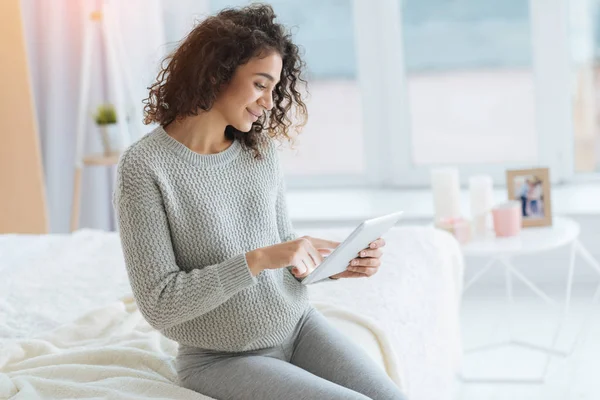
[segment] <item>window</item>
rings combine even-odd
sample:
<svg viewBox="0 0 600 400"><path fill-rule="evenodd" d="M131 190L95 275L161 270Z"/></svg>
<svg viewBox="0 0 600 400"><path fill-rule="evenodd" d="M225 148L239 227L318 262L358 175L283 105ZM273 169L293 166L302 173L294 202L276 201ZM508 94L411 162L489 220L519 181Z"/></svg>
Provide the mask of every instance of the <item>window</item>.
<svg viewBox="0 0 600 400"><path fill-rule="evenodd" d="M537 145L535 123L534 81L531 66L531 42L529 8L527 2L520 0L508 0L500 2L493 0L427 1L410 0L401 2L401 21L408 90L412 160L415 165L462 164L535 163L537 159Z"/></svg>
<svg viewBox="0 0 600 400"><path fill-rule="evenodd" d="M501 2L490 0L457 0L452 2L440 0L398 0L382 2L388 14L396 13L399 26L398 32L388 31L399 39L390 50L399 49L399 61L403 67L397 78L390 74L385 77L400 93L396 102L403 120L398 135L391 138L389 147L398 152L401 159L393 164L392 182L397 186L428 186L430 169L438 165L454 165L460 168L463 183L470 175L483 173L491 175L496 183L504 184L505 169L546 166L550 168L553 182L563 181L571 177L572 114L569 107L570 87L569 47L567 32L567 10L563 0L509 0Z"/></svg>

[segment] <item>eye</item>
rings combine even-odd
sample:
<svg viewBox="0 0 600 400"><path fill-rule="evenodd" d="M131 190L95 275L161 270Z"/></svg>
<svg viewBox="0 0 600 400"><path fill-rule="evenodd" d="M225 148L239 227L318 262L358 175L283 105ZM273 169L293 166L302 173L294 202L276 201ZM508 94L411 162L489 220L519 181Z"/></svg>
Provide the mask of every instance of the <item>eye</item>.
<svg viewBox="0 0 600 400"><path fill-rule="evenodd" d="M255 86L260 89L262 90L266 89L266 86L262 85L258 83L255 83Z"/></svg>

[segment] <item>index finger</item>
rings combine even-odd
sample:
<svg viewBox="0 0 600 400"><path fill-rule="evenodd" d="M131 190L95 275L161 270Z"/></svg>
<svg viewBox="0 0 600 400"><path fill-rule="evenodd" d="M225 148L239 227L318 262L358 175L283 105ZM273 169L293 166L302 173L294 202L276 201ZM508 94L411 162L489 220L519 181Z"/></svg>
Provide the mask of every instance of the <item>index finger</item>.
<svg viewBox="0 0 600 400"><path fill-rule="evenodd" d="M308 244L305 247L305 249L310 257L311 257L315 265L316 266L320 264L324 259L323 255L322 255L314 245L312 241L309 240ZM309 239L311 238L306 238Z"/></svg>
<svg viewBox="0 0 600 400"><path fill-rule="evenodd" d="M341 243L336 241L324 239L305 236L306 240L307 238L315 248L335 248Z"/></svg>
<svg viewBox="0 0 600 400"><path fill-rule="evenodd" d="M308 249L309 254L313 260L315 264L315 266L317 266L324 260L324 256L315 248L313 247Z"/></svg>

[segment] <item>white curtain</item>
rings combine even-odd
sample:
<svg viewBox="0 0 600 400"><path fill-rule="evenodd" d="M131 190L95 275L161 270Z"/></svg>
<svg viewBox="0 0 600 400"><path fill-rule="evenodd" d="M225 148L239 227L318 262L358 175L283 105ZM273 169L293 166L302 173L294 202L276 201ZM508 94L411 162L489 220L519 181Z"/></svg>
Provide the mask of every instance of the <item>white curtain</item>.
<svg viewBox="0 0 600 400"><path fill-rule="evenodd" d="M84 27L92 11L100 9L102 0L21 0L30 70L41 142L48 203L51 233L69 233L73 190L76 129ZM158 0L141 0L113 1L105 0L115 11L115 31L121 31L125 59L120 60L132 91L131 98L138 99L136 104L126 104L128 111L133 110L129 124L131 139L135 139L152 129L141 124L142 100L148 94L146 89L155 77L159 67L158 62L167 49L162 2ZM79 228L89 228L115 230L111 201L114 179L114 167L86 167L83 172ZM104 68L105 56L100 34L96 34L94 43L88 111L86 123L86 145L83 153L100 153L102 149L100 138L92 117L95 108L102 103L114 103L115 93L110 74Z"/></svg>

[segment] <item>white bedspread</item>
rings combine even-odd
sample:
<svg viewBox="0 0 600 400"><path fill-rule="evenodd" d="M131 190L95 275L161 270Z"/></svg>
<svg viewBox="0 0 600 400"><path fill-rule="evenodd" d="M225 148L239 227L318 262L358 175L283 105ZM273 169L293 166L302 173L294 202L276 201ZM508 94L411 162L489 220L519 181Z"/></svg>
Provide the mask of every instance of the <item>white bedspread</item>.
<svg viewBox="0 0 600 400"><path fill-rule="evenodd" d="M430 228L408 227L394 229L384 236L387 243L380 272L370 279L349 279L338 282L309 286L311 300L338 305L370 318L387 333L398 357L399 367L406 378L404 387L412 400L451 399L455 375L459 367L461 351L458 312L458 302L463 266L458 245L448 234ZM32 351L49 351L53 357L60 347L53 344L35 348L37 342L31 338L75 320L91 310L108 304L117 308L115 300L128 295L130 291L117 233L83 229L71 235L0 235L0 347L5 348L13 341L31 343ZM138 351L169 351L169 343L155 332L143 332L147 339ZM154 369L149 362L147 378L156 380L151 393L161 393L161 382L172 389L167 371ZM302 234L341 240L351 229L337 229L298 231ZM121 338L135 345L140 335L134 330ZM136 398L139 393L133 382L131 387L124 385L124 390L130 390L130 397L118 395L119 398Z"/></svg>

